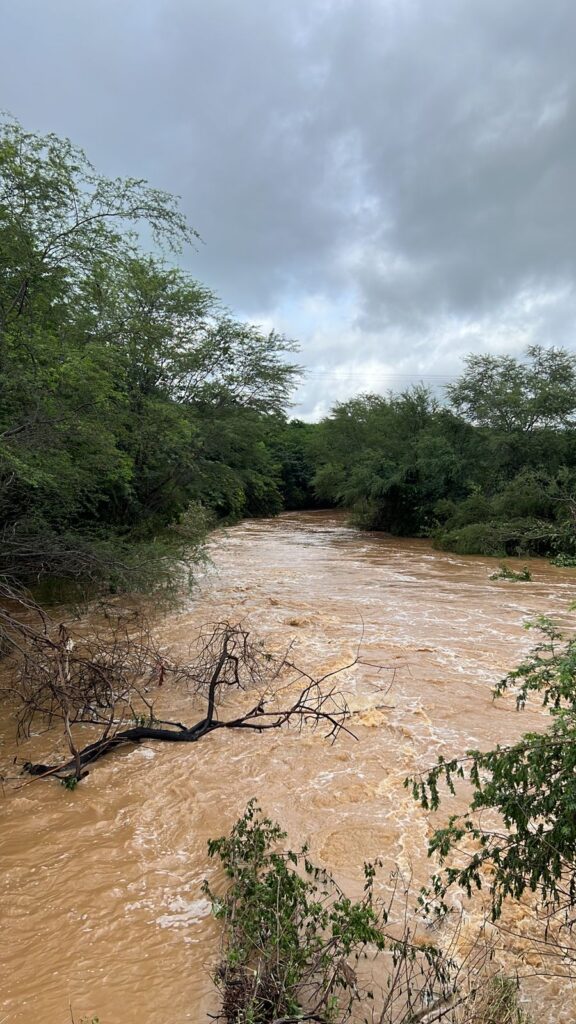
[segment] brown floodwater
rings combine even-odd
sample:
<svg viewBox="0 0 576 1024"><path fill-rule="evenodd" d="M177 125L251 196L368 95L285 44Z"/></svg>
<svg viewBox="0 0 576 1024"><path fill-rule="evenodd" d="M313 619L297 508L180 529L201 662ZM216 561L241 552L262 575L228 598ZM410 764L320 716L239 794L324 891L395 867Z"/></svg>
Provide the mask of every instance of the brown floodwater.
<svg viewBox="0 0 576 1024"><path fill-rule="evenodd" d="M530 559L531 583L490 581L497 560L435 552L427 541L394 539L350 530L338 512L288 513L273 520L248 521L216 534L211 544L211 563L186 607L156 620L156 632L165 646L181 654L201 623L224 619L242 622L275 645L294 641L292 657L316 675L353 662L360 648L361 660L338 677L352 711L356 739L343 735L331 746L319 734L219 732L192 746L147 744L100 762L74 793L48 781L8 782L0 799L1 841L0 1024L64 1024L97 1014L102 1024L180 1024L205 1021L217 1009L209 973L218 953L218 930L201 891L202 880L215 874L206 854L206 840L227 831L252 797L287 829L292 845L309 842L313 858L330 868L352 895L359 893L363 860L383 858L382 889L395 866L422 885L431 869L425 851L431 824L403 787L404 776L433 763L437 755L506 742L543 722L538 713L515 713L512 699L492 702L491 687L532 645L523 622L541 612L571 624L568 605L576 596L576 574ZM554 979L536 991L540 1021L572 1021L575 1017L572 989ZM3 772L12 775L11 757L48 757L56 738L44 732L16 749L11 721L3 722L0 737ZM526 964L538 965L529 943L532 918L519 907L510 918L527 940L520 950ZM183 696L164 689L162 713L183 715ZM463 901L467 927L473 927L476 912Z"/></svg>

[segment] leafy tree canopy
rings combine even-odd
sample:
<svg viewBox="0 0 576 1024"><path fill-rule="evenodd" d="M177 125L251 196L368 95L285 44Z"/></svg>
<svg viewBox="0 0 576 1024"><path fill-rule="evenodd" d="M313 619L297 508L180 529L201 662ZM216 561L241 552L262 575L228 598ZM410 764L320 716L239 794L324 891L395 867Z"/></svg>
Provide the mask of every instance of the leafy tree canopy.
<svg viewBox="0 0 576 1024"><path fill-rule="evenodd" d="M576 356L562 349L534 345L527 349L527 359L521 361L510 356L470 355L465 359L466 371L456 383L447 387L446 392L453 407L473 423L504 433L518 432L529 433L544 427L558 428L574 424L576 411Z"/></svg>
<svg viewBox="0 0 576 1024"><path fill-rule="evenodd" d="M469 355L463 376L446 389L451 408L442 405L424 386L414 387L399 395L363 395L337 406L319 426L311 447L315 466L314 487L319 499L348 507L358 525L402 535L432 536L437 545L467 554L510 555L547 554L573 556L576 552L576 356L564 350L531 346L524 360L486 355Z"/></svg>
<svg viewBox="0 0 576 1024"><path fill-rule="evenodd" d="M235 320L210 291L164 259L195 239L172 197L136 179L108 179L98 174L80 150L53 135L38 137L10 121L0 126L0 520L4 544L0 571L26 583L47 574L110 578L113 561L126 566L137 550L133 541L163 537L159 548L180 534L164 532L182 517L190 505L218 515L274 513L281 506L279 465L264 447L273 422L284 414L298 369L289 359L295 345L281 336ZM187 543L204 529L206 514L187 515ZM151 256L142 250L142 238L152 238L160 255ZM150 565L150 548L143 562Z"/></svg>

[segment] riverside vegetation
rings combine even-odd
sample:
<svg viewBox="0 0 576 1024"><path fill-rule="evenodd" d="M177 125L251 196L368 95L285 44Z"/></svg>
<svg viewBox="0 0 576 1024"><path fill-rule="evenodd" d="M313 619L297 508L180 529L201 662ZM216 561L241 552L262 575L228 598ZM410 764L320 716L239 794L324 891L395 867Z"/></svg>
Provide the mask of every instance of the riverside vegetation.
<svg viewBox="0 0 576 1024"><path fill-rule="evenodd" d="M178 676L179 666L165 665L148 635L134 647L133 630L81 647L50 621L42 605L50 597L145 592L167 597L192 575L204 536L212 523L326 502L350 508L358 526L432 538L442 548L501 556L544 554L570 566L576 557L576 357L563 350L531 346L525 357L469 356L463 376L447 389L447 405L440 404L424 386L386 397L367 394L338 405L319 425L287 420L287 408L299 368L291 361L294 342L232 318L213 293L173 264L174 253L196 240L173 198L141 181L104 179L75 146L52 135L40 138L7 120L0 131L0 639L19 685L9 691L23 706L22 728L38 713L63 721L72 760L51 773L80 781L87 759L71 738L73 725L93 713L102 732L98 754L162 728L138 685L143 671ZM354 905L300 853L277 854L270 845L283 839L282 830L250 809L231 835L211 844L232 881L229 894L214 900L231 942L218 979L233 1021L343 1020L359 990L350 957L370 946L387 950L408 979L398 1003L382 1003L380 1022L447 1020L446 991L435 1008L417 1009L411 1001L411 965L423 963L446 985L451 961L384 934L385 916L373 906L373 866L367 866L365 899ZM531 890L569 932L576 894L573 763L576 755L575 643L542 619L543 639L532 656L501 685L517 687L519 707L535 693L550 710L551 728L508 747L441 760L426 776L409 784L424 807L438 807L441 784L466 777L472 788L470 811L434 833L430 849L448 864L422 899L446 911L450 886L458 882L467 891L488 886L495 921L505 900ZM347 714L336 692L303 673L300 699L273 714L260 699L244 717L217 726L260 730L297 719L342 728ZM207 695L207 711L193 729L169 722L170 730L204 735L216 726L212 680L220 656L212 650L201 674L188 670L197 692ZM501 1021L522 1021L508 981L496 981ZM478 824L477 810L497 811L502 825L493 832ZM493 1007L481 1018L477 992L470 991L469 1020L494 1021ZM464 866L449 859L465 837L475 846ZM283 925L281 949L268 943L278 921ZM135 719L124 737L119 704ZM219 684L235 684L233 658ZM563 962L574 963L568 939L560 945ZM143 239L154 239L155 255L145 252Z"/></svg>
<svg viewBox="0 0 576 1024"><path fill-rule="evenodd" d="M544 973L572 979L576 958L572 937L576 887L576 785L573 778L576 759L576 639L564 635L545 617L534 624L541 636L531 655L497 685L495 698L513 688L519 710L533 694L550 712L549 730L525 734L518 743L485 752L471 750L450 760L441 755L432 770L405 782L425 810L435 810L463 779L473 788L469 809L433 831L428 850L444 865L418 899L425 919L437 922L439 942L418 939L415 911L405 912L401 929L388 927L400 894L396 891L385 906L374 898L374 880L379 864L365 864L364 898L356 904L343 894L331 876L308 861L307 851L277 850L285 835L277 824L259 816L253 802L228 836L209 842L209 855L220 857L229 885L222 897L205 888L225 926L223 955L214 979L222 992L222 1019L230 1024L309 1020L325 1023L349 1020L354 1007L362 1006L365 1020L388 1024L444 1021L483 1024L528 1024L529 1019L518 1002L514 981L490 969L492 950L480 941L463 956L441 942L443 925L454 914L449 895L456 886L471 898L475 890L488 889L491 922L499 922L505 900L531 894L547 925L539 946ZM361 987L357 966L362 958L386 957L386 983L377 992L373 985ZM498 813L491 826L486 811Z"/></svg>
<svg viewBox="0 0 576 1024"><path fill-rule="evenodd" d="M312 446L315 466L313 485L318 496L350 508L356 525L406 536L431 536L436 546L461 553L500 556L553 555L569 561L576 553L576 356L564 350L531 346L522 361L507 356L469 355L463 376L446 390L448 404L440 404L425 387L416 387L398 396L364 395L341 404L318 426Z"/></svg>
<svg viewBox="0 0 576 1024"><path fill-rule="evenodd" d="M196 239L172 197L137 180L110 180L98 175L83 153L64 140L30 134L14 122L0 126L0 576L25 585L66 580L80 588L168 591L194 562L194 552L212 522L328 503L348 507L358 525L405 535L432 536L436 544L464 553L576 556L576 357L561 349L530 348L523 362L510 357L470 356L463 377L447 389L447 405L442 405L422 386L388 397L367 394L338 405L319 425L287 420L289 399L299 371L290 358L296 346L284 337L235 320L211 291L174 265L173 256ZM142 238L155 240L156 256L142 250Z"/></svg>
<svg viewBox="0 0 576 1024"><path fill-rule="evenodd" d="M280 444L284 411L298 369L284 358L295 346L280 336L234 320L210 291L166 259L195 238L171 197L137 180L109 180L97 174L82 153L65 140L28 134L17 124L5 123L0 132L0 520L2 532L0 575L26 585L50 578L102 585L111 590L169 588L177 565L187 561L212 518L273 514L281 509L280 470L266 439L273 432ZM152 237L166 258L142 251L141 236Z"/></svg>
<svg viewBox="0 0 576 1024"><path fill-rule="evenodd" d="M229 885L223 894L215 894L206 882L204 888L216 916L224 925L222 955L213 978L221 994L221 1019L228 1024L296 1024L300 1021L339 1024L352 1019L377 1024L433 1024L442 1020L458 1024L532 1024L520 1006L516 982L492 969L490 944L478 941L463 955L457 953L458 924L444 945L418 935L418 924L406 900L403 879L397 874L388 900L375 897L374 884L381 862L365 863L363 897L355 902L345 895L329 872L310 861L307 846L298 851L281 847L287 834L252 802L228 835L208 842L209 856L219 858ZM400 905L400 921L392 920Z"/></svg>

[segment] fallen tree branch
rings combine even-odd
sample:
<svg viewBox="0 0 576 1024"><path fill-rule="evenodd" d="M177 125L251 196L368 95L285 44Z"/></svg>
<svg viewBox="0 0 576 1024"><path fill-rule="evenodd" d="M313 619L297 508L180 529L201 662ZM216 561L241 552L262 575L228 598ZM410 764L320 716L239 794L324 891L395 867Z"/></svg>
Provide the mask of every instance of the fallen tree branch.
<svg viewBox="0 0 576 1024"><path fill-rule="evenodd" d="M49 725L61 720L71 757L58 764L24 762L23 770L36 777L55 777L64 782L81 781L92 764L120 748L146 741L193 743L220 729L241 729L261 732L296 725L300 728L322 729L325 737L333 742L341 731L354 736L346 724L351 715L345 699L334 684L323 685L336 674L333 670L318 678L301 669L289 658L291 648L278 655L267 650L242 626L224 622L205 627L191 646L191 661L184 663L174 661L158 647L144 621L131 629L121 622L105 636L72 636L63 624L52 632L45 623L40 633L26 627L13 647L12 677L4 692L18 704L18 730L26 738L35 719L41 718ZM195 704L203 706L201 716L191 725L155 716L155 702L166 679L185 684ZM225 717L220 710L232 693L256 690L259 698L247 709ZM72 727L82 724L99 729L100 735L81 748ZM344 671L358 662L357 657L339 671Z"/></svg>

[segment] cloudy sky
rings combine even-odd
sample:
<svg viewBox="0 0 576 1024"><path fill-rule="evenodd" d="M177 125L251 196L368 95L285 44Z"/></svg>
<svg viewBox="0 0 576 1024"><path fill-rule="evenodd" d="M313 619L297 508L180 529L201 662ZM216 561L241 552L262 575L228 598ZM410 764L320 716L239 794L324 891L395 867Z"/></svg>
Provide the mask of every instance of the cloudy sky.
<svg viewBox="0 0 576 1024"><path fill-rule="evenodd" d="M531 342L574 347L576 339L576 2L570 0L19 0L0 0L0 105L33 130L57 132L80 144L103 173L146 177L153 184L181 195L184 209L204 243L184 258L193 275L212 287L235 313L300 340L300 360L309 370L293 413L312 419L324 413L334 401L365 389L384 391L421 380L437 388L458 373L467 352L519 353Z"/></svg>

